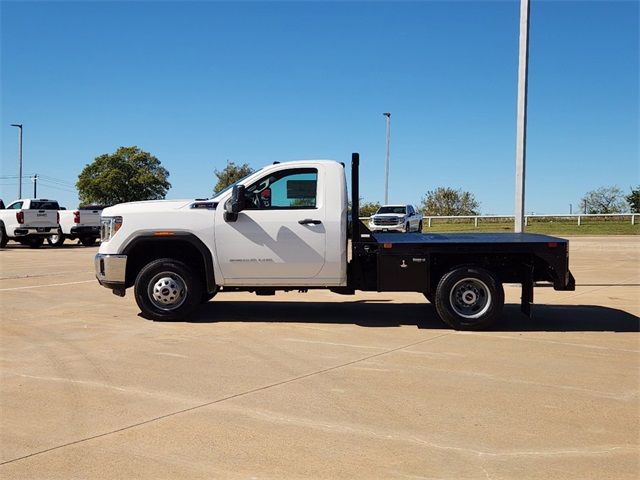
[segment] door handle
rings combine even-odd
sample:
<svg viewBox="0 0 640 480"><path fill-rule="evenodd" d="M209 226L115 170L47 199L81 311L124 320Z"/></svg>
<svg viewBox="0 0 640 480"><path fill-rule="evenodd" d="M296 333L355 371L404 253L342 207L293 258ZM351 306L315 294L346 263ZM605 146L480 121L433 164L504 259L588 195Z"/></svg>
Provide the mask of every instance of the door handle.
<svg viewBox="0 0 640 480"><path fill-rule="evenodd" d="M299 220L298 223L302 225L308 225L312 224L313 225L317 225L323 223L319 220L317 220L306 218L308 219Z"/></svg>

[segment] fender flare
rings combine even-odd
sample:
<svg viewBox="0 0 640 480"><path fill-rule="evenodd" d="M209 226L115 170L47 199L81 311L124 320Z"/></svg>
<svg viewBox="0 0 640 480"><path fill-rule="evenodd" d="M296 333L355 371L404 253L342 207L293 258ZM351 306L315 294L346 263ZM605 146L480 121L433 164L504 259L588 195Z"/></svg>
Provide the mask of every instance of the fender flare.
<svg viewBox="0 0 640 480"><path fill-rule="evenodd" d="M152 233L142 233L134 237L121 249L121 253L128 256L132 250L139 244L143 242L149 242L158 243L176 241L184 241L196 248L203 258L206 284L206 289L208 293L213 293L216 289L212 255L210 251L202 241L202 240L192 233L186 232L174 232L174 234L169 236L157 236Z"/></svg>

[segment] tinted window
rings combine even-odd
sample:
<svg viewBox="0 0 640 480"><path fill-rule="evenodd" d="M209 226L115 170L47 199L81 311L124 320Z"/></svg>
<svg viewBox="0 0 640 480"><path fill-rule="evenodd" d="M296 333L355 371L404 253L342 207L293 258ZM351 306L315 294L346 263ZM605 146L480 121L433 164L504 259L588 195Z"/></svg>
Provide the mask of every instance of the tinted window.
<svg viewBox="0 0 640 480"><path fill-rule="evenodd" d="M245 193L246 209L307 209L316 207L317 191L317 169L303 168L280 171L269 174L246 188Z"/></svg>
<svg viewBox="0 0 640 480"><path fill-rule="evenodd" d="M80 205L78 206L78 210L102 210L107 207L103 205L92 204L88 204L90 205Z"/></svg>
<svg viewBox="0 0 640 480"><path fill-rule="evenodd" d="M8 206L7 209L21 209L23 204L23 202L21 201L17 202L16 202Z"/></svg>
<svg viewBox="0 0 640 480"><path fill-rule="evenodd" d="M31 201L30 207L31 209L40 210L59 210L59 207L58 202L54 201L47 201L33 200L35 201Z"/></svg>

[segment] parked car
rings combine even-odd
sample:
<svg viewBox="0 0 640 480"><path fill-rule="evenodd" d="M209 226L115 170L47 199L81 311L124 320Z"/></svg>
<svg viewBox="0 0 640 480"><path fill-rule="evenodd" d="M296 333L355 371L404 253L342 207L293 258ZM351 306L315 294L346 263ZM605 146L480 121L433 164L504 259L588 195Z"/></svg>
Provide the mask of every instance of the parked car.
<svg viewBox="0 0 640 480"><path fill-rule="evenodd" d="M377 232L398 231L407 233L412 232L422 232L422 222L423 216L410 204L404 205L385 205L379 208L377 212L370 218L368 228L373 232Z"/></svg>
<svg viewBox="0 0 640 480"><path fill-rule="evenodd" d="M75 210L67 210L63 209L59 211L60 226L56 233L47 238L48 243L53 246L61 246L67 238L71 240L79 239L83 246L92 246L100 236L100 215L105 206L101 205L87 205Z"/></svg>
<svg viewBox="0 0 640 480"><path fill-rule="evenodd" d="M43 244L45 239L59 228L59 218L58 214L59 206L57 201L46 199L20 199L11 203L4 209L0 210L0 248L4 248L9 240L13 240L23 244L28 245L32 248L39 248Z"/></svg>

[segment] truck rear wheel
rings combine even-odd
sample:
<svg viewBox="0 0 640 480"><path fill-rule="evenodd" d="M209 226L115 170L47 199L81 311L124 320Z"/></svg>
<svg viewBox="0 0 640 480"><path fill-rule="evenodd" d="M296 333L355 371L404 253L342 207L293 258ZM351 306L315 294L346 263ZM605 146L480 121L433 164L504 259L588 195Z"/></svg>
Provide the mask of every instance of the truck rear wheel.
<svg viewBox="0 0 640 480"><path fill-rule="evenodd" d="M4 225L0 225L0 248L5 248L8 242L8 238L5 230Z"/></svg>
<svg viewBox="0 0 640 480"><path fill-rule="evenodd" d="M142 316L150 320L171 321L185 319L199 305L202 298L202 285L200 280L189 266L177 260L169 258L163 258L151 262L142 268L135 281L135 299L142 312Z"/></svg>
<svg viewBox="0 0 640 480"><path fill-rule="evenodd" d="M58 230L56 234L47 237L47 241L50 246L58 247L62 246L65 240L65 237L63 233L59 230Z"/></svg>
<svg viewBox="0 0 640 480"><path fill-rule="evenodd" d="M24 244L29 246L29 248L41 248L44 243L44 238L42 237L29 237L25 239L25 243Z"/></svg>
<svg viewBox="0 0 640 480"><path fill-rule="evenodd" d="M443 321L456 330L478 330L486 328L498 318L502 311L504 303L504 292L501 282L490 272L484 269L476 267L461 267L453 270L444 275L440 281L436 290L435 307Z"/></svg>
<svg viewBox="0 0 640 480"><path fill-rule="evenodd" d="M93 246L96 242L96 238L94 237L81 237L80 240L83 246L88 246L86 247Z"/></svg>

